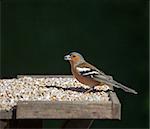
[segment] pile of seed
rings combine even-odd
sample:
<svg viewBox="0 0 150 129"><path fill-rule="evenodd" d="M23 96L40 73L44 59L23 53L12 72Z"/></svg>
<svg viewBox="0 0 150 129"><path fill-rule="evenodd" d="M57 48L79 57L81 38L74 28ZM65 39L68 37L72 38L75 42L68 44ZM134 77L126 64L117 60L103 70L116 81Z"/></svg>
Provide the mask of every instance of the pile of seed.
<svg viewBox="0 0 150 129"><path fill-rule="evenodd" d="M0 79L0 110L10 110L16 105L18 101L96 101L100 103L106 103L111 100L109 100L109 96L107 92L103 92L109 89L110 88L106 85L100 86L95 87L95 90L99 92L94 92L84 93L90 88L87 86L82 84L75 79L73 78L53 77L55 78L34 78L27 76L25 76L18 79Z"/></svg>

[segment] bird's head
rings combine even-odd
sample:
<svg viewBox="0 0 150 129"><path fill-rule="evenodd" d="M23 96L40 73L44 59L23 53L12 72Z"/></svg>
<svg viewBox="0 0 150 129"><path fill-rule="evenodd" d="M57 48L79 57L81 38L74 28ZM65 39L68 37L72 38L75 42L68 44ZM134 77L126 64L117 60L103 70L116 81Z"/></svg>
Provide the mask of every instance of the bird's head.
<svg viewBox="0 0 150 129"><path fill-rule="evenodd" d="M64 55L64 60L68 60L70 63L77 64L84 62L84 59L82 55L76 52L71 52L71 53L65 56Z"/></svg>

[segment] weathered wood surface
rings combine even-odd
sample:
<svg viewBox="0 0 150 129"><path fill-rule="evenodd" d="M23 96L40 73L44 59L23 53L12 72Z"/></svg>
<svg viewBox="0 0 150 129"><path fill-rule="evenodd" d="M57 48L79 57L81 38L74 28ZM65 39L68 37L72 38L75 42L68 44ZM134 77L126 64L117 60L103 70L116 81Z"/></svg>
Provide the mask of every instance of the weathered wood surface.
<svg viewBox="0 0 150 129"><path fill-rule="evenodd" d="M13 111L11 109L10 111L0 110L0 119L12 119L13 113Z"/></svg>
<svg viewBox="0 0 150 129"><path fill-rule="evenodd" d="M119 99L117 97L116 93L115 93L111 91L110 91L109 95L110 93L110 98L112 102L112 115L114 118L115 119L119 119L120 121L121 117L121 105Z"/></svg>
<svg viewBox="0 0 150 129"><path fill-rule="evenodd" d="M26 101L28 102L19 102L17 106L16 118L18 119L22 119L26 118L28 119L32 118L34 119L38 118L47 119L52 119L50 118L56 119L60 118L61 119L80 118L82 119L88 118L88 119L92 118L107 119L112 119L115 117L113 116L112 115L112 102L103 104L100 104L88 102L50 102L42 102L44 101L38 102L32 102Z"/></svg>
<svg viewBox="0 0 150 129"><path fill-rule="evenodd" d="M9 124L8 120L0 120L0 129L6 129L8 126L8 122Z"/></svg>

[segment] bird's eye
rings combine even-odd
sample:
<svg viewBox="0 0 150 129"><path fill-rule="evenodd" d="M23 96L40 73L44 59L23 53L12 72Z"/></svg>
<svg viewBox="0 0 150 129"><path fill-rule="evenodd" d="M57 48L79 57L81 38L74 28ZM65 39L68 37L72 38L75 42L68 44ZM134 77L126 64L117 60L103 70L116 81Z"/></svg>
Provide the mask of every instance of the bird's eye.
<svg viewBox="0 0 150 129"><path fill-rule="evenodd" d="M74 54L73 57L76 57Z"/></svg>

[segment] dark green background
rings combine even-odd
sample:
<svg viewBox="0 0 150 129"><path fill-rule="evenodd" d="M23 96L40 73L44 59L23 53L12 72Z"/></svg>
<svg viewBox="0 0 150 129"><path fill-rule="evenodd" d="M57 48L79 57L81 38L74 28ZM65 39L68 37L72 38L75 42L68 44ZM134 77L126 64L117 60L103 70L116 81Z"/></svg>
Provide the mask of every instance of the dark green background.
<svg viewBox="0 0 150 129"><path fill-rule="evenodd" d="M122 117L121 121L115 120L96 120L92 126L96 128L104 127L105 128L109 127L113 128L118 127L122 128L125 127L148 128L149 105L148 64L148 0L2 0L1 3L1 19L1 35L2 39L1 46L1 78L7 78L14 77L18 74L70 74L69 64L63 60L63 56L69 52L73 51L77 51L84 55L88 61L95 65L106 73L111 75L118 81L137 90L139 94L135 95L127 93L121 90L115 89L122 105ZM57 123L62 121L54 120L56 121L46 121L44 127L57 127Z"/></svg>

